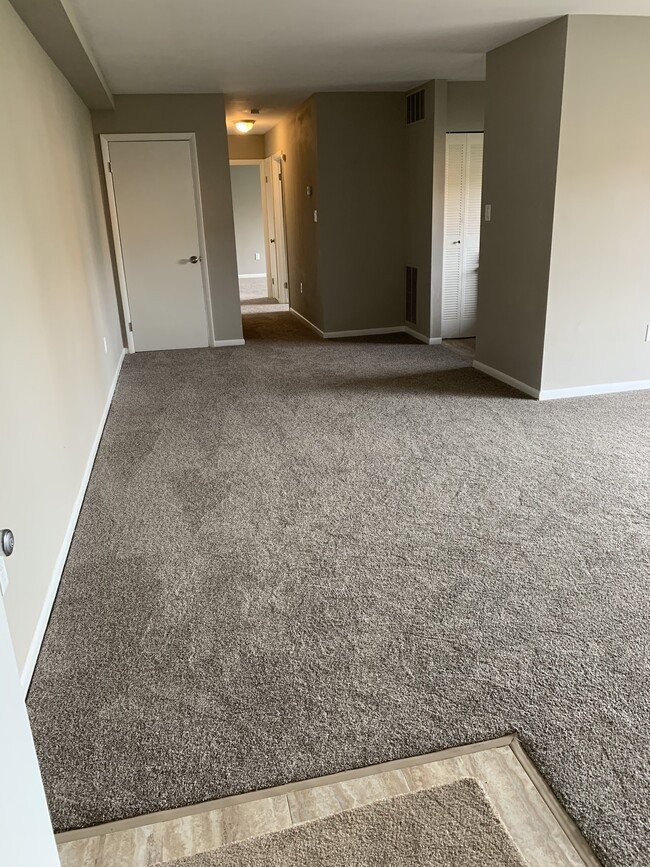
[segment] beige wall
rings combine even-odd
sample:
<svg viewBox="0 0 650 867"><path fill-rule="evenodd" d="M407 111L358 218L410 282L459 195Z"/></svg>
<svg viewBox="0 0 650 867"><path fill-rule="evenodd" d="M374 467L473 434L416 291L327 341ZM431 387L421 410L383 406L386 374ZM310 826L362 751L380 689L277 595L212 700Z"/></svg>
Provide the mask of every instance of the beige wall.
<svg viewBox="0 0 650 867"><path fill-rule="evenodd" d="M318 119L319 213L319 269L324 309L325 330L330 332L400 326L404 323L405 249L405 226L404 222L405 180L404 154L405 134L405 95L397 93L322 93L315 96Z"/></svg>
<svg viewBox="0 0 650 867"><path fill-rule="evenodd" d="M225 122L224 102L222 94L179 94L175 95L115 95L115 111L92 111L94 133L133 133L194 132L196 136L206 245L206 252L216 340L240 339L242 334L229 164L227 133Z"/></svg>
<svg viewBox="0 0 650 867"><path fill-rule="evenodd" d="M552 235L567 26L566 17L488 53L487 70L483 203L492 205L492 221L482 223L478 293L477 360L535 389L541 385L549 264Z"/></svg>
<svg viewBox="0 0 650 867"><path fill-rule="evenodd" d="M229 158L233 160L258 159L263 159L265 155L264 139L264 135L250 134L228 135L227 139Z"/></svg>
<svg viewBox="0 0 650 867"><path fill-rule="evenodd" d="M429 337L432 252L433 171L435 81L424 84L425 98L425 120L405 126L405 155L406 175L405 180L406 200L405 204L406 212L405 263L418 268L418 297L416 322L412 324L415 330Z"/></svg>
<svg viewBox="0 0 650 867"><path fill-rule="evenodd" d="M448 132L480 132L484 130L485 99L486 85L484 81L448 81L447 118L446 128Z"/></svg>
<svg viewBox="0 0 650 867"><path fill-rule="evenodd" d="M315 102L312 97L264 136L266 156L282 153L286 158L284 165L284 179L290 306L322 330L324 321L323 301L320 288L318 258L320 224L313 221L313 211L319 207L319 175L317 141L317 122ZM306 186L312 186L312 197L306 195ZM300 292L301 281L304 288Z"/></svg>
<svg viewBox="0 0 650 867"><path fill-rule="evenodd" d="M18 664L23 668L47 596L122 349L90 113L5 0L0 0L0 114L5 132L0 141L0 239L0 306L2 313L0 364L8 386L0 429L0 450L3 456L0 508L1 525L11 527L16 535L16 552L7 562L10 581L5 603Z"/></svg>
<svg viewBox="0 0 650 867"><path fill-rule="evenodd" d="M542 390L650 380L650 343L644 340L650 317L650 116L650 18L590 16L570 16L569 21L550 276L542 384Z"/></svg>

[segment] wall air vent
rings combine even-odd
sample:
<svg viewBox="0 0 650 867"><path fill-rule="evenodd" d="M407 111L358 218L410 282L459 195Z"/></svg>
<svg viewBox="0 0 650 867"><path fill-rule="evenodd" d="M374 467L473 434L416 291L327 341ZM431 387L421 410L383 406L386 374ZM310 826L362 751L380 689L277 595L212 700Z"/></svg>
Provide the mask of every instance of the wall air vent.
<svg viewBox="0 0 650 867"><path fill-rule="evenodd" d="M406 109L407 125L424 120L425 114L425 90L421 89L407 95L406 100Z"/></svg>
<svg viewBox="0 0 650 867"><path fill-rule="evenodd" d="M406 265L406 291L405 295L406 301L406 310L405 315L406 321L415 324L417 319L417 283L418 271L417 267Z"/></svg>

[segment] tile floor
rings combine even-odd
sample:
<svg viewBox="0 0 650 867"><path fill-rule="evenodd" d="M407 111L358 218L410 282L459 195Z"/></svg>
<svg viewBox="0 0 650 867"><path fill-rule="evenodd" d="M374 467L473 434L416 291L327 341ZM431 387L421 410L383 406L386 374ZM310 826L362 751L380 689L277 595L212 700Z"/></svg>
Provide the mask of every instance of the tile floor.
<svg viewBox="0 0 650 867"><path fill-rule="evenodd" d="M260 835L402 794L439 786L467 777L480 780L493 807L505 825L527 863L532 867L594 867L598 864L575 827L546 788L514 738L510 736L491 742L409 759L254 793L226 798L197 806L109 824L98 828L67 832L58 836L59 851L62 867L144 867L217 848L222 845Z"/></svg>

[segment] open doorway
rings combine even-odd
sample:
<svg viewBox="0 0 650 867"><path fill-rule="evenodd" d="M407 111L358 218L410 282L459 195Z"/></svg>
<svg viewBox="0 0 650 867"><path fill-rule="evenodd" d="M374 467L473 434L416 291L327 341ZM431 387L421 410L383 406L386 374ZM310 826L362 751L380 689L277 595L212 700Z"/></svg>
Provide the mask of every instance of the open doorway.
<svg viewBox="0 0 650 867"><path fill-rule="evenodd" d="M267 259L265 217L263 201L263 186L265 182L262 160L237 160L231 162L230 167L240 300L242 304L254 302L264 303L270 296L270 272Z"/></svg>

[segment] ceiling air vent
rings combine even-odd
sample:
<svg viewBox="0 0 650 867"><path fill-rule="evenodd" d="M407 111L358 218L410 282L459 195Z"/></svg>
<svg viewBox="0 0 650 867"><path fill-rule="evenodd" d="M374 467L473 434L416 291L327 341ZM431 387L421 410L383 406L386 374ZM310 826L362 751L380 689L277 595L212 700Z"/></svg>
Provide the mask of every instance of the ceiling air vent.
<svg viewBox="0 0 650 867"><path fill-rule="evenodd" d="M417 282L418 270L416 267L406 265L406 308L405 315L406 321L415 324L417 317Z"/></svg>
<svg viewBox="0 0 650 867"><path fill-rule="evenodd" d="M407 125L424 120L425 112L425 92L423 88L407 95L406 99L407 121Z"/></svg>

